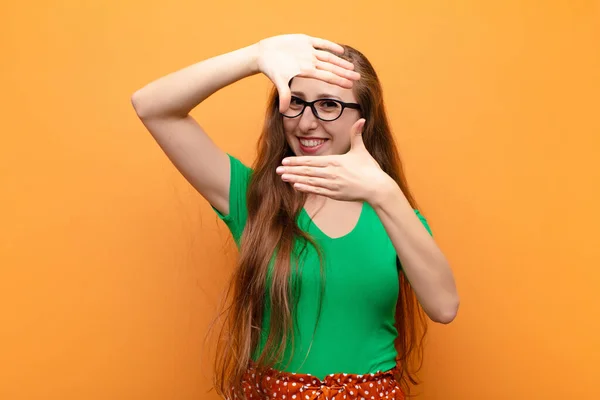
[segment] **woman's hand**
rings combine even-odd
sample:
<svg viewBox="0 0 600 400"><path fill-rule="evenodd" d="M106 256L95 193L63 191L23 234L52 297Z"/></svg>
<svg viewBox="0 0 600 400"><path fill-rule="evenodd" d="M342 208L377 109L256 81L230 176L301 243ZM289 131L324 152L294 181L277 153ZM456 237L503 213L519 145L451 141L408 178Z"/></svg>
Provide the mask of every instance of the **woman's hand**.
<svg viewBox="0 0 600 400"><path fill-rule="evenodd" d="M314 78L346 88L351 88L354 81L359 79L360 75L354 71L353 64L329 52L330 51L339 54L343 54L343 47L330 41L301 34L290 34L277 36L261 40L257 45L258 56L257 63L259 70L267 76L275 85L279 93L280 105L280 111L283 112L288 109L291 99L291 93L288 85L291 79L296 76Z"/></svg>
<svg viewBox="0 0 600 400"><path fill-rule="evenodd" d="M397 186L393 179L382 170L379 165L366 148L362 139L362 130L364 126L365 120L360 118L352 127L351 149L345 154L328 156L311 156L289 157L282 160L282 166L278 167L276 171L281 176L282 180L290 183L298 190L306 193L326 196L336 200L349 201L365 201L373 205L378 201L380 196Z"/></svg>

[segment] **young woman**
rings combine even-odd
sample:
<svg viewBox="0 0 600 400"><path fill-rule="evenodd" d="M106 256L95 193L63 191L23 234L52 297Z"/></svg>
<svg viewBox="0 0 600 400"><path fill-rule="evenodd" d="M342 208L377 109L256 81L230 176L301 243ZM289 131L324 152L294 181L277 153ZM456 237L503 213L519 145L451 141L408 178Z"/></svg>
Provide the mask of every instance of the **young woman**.
<svg viewBox="0 0 600 400"><path fill-rule="evenodd" d="M403 399L409 384L416 384L414 372L422 356L422 341L426 326L423 310L431 320L447 324L455 318L459 302L452 272L409 192L384 108L381 85L371 63L356 49L305 35L282 35L200 62L156 80L133 94L132 103L139 117L172 162L209 203L228 226L240 250L239 263L232 278L224 328L218 350L215 375L216 389L225 398L304 400L325 399ZM188 113L220 88L254 74L264 73L274 84L258 146L258 155L252 169L217 147ZM248 99L231 102L232 113Z"/></svg>

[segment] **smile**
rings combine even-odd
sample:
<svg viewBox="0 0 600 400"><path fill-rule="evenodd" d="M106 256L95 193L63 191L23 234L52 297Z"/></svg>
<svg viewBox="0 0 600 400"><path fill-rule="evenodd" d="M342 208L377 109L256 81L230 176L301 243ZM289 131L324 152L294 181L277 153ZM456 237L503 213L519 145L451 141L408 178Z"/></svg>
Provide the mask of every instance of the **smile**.
<svg viewBox="0 0 600 400"><path fill-rule="evenodd" d="M309 153L315 153L324 146L328 139L318 138L298 138L300 146L301 151L306 154Z"/></svg>
<svg viewBox="0 0 600 400"><path fill-rule="evenodd" d="M327 140L325 139L299 139L300 142L302 146L309 147L316 147L321 145Z"/></svg>

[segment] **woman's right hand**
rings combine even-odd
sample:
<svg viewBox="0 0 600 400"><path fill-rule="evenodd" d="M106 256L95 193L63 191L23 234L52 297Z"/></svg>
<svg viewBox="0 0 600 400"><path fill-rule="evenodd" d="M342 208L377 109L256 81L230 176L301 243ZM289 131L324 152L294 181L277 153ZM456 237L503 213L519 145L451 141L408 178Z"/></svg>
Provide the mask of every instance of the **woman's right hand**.
<svg viewBox="0 0 600 400"><path fill-rule="evenodd" d="M346 88L351 88L354 81L360 79L360 75L354 71L354 65L332 53L343 54L344 50L342 46L324 39L317 38L302 34L290 34L277 36L265 39L257 43L258 56L257 61L257 67L263 73L275 84L279 94L279 103L280 111L283 112L288 109L291 99L291 92L288 84L293 77L298 76L319 79L328 83L337 85Z"/></svg>

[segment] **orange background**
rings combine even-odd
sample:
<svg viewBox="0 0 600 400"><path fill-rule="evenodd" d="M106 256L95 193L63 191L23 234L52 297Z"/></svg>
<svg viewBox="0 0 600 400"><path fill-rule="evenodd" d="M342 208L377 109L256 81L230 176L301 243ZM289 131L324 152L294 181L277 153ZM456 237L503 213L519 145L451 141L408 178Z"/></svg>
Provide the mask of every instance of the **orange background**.
<svg viewBox="0 0 600 400"><path fill-rule="evenodd" d="M64 0L53 5L11 2L2 6L0 26L1 55L0 236L0 400L209 399L210 351L203 352L203 339L235 256L227 231L201 197L177 173L137 119L129 100L132 93L153 79L190 64L278 33L302 32L350 44L362 50L374 63L383 83L388 109L414 192L456 274L462 304L457 319L449 326L431 325L419 399L599 399L600 333L600 254L598 237L600 193L600 6L595 1L509 1L503 2L351 1L255 2L164 1L86 2ZM256 76L224 89L193 112L222 148L251 162L269 87L266 77Z"/></svg>

